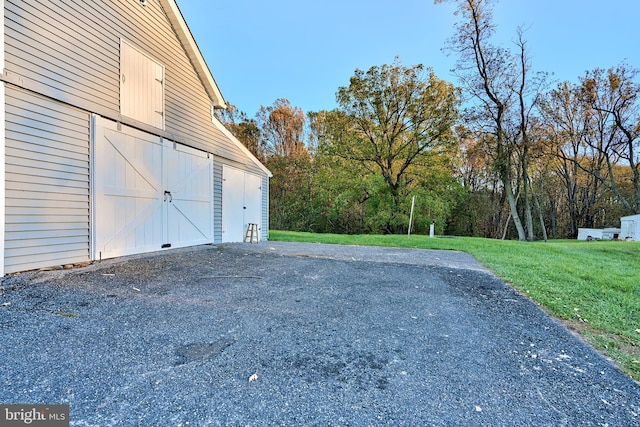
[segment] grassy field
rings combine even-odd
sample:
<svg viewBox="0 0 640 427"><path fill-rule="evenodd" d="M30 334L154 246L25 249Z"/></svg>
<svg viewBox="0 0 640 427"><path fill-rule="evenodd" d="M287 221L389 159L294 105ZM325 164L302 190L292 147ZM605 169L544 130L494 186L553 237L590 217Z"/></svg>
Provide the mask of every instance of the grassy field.
<svg viewBox="0 0 640 427"><path fill-rule="evenodd" d="M270 240L358 245L387 246L412 248L460 250L471 254L488 268L538 304L549 313L577 332L597 349L617 362L619 367L640 382L640 242L593 241L589 242L572 240L527 243L523 242L460 237L448 238L430 238L426 236L370 235L344 235L270 231Z"/></svg>

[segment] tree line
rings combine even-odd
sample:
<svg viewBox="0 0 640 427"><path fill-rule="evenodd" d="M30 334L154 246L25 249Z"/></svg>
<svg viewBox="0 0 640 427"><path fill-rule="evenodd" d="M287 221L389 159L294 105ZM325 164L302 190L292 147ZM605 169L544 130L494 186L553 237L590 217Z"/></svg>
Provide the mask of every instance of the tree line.
<svg viewBox="0 0 640 427"><path fill-rule="evenodd" d="M493 0L434 0L456 3L459 20L446 48L457 57L455 71L459 87L437 77L432 69L422 65L404 66L398 57L391 63L356 71L347 85L336 90L337 109L306 113L283 98L268 106L262 106L253 118L231 106L218 114L221 120L273 173L270 188L270 222L273 229L341 233L406 233L410 227L415 233L425 233L433 222L438 233L524 240L577 237L578 228L619 226L619 216L640 213L640 124L638 71L624 62L611 68L588 71L575 82L552 83L549 73L533 73L523 30L517 30L513 50L492 43L496 27L492 20ZM414 223L409 224L412 199L415 203Z"/></svg>

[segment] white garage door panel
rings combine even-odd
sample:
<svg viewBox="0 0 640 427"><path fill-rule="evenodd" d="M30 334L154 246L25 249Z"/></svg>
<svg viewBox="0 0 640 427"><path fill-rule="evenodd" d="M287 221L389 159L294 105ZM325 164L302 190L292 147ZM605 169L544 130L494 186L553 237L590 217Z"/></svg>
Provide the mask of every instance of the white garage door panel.
<svg viewBox="0 0 640 427"><path fill-rule="evenodd" d="M213 193L212 160L206 154L124 126L118 130L115 123L98 118L95 125L94 164L94 260L159 250L165 247L181 247L213 242Z"/></svg>
<svg viewBox="0 0 640 427"><path fill-rule="evenodd" d="M261 185L262 183L261 177L247 173L245 176L245 207L246 205L245 219L246 223L254 223L260 225L261 221L262 193Z"/></svg>
<svg viewBox="0 0 640 427"><path fill-rule="evenodd" d="M235 168L223 165L222 206L222 220L223 242L239 242L243 240L244 234L244 195L243 191L244 181L244 172Z"/></svg>
<svg viewBox="0 0 640 427"><path fill-rule="evenodd" d="M111 128L102 127L96 136L95 159L96 166L95 175L96 196L95 235L96 249L95 258L99 259L133 254L158 249L162 244L162 234L157 231L162 230L163 218L163 201L161 196L162 180L162 142L160 138L152 138L141 132L133 131L128 135Z"/></svg>
<svg viewBox="0 0 640 427"><path fill-rule="evenodd" d="M248 223L254 223L261 227L262 200L262 194L261 185L262 181L260 177L229 166L223 165L222 206L222 232L223 242L239 242L243 241Z"/></svg>
<svg viewBox="0 0 640 427"><path fill-rule="evenodd" d="M183 146L178 146L168 151L167 160L167 167L170 172L167 188L171 188L170 201L168 205L168 234L167 241L172 242L172 246L184 246L207 243L213 241L213 169L212 160L207 157L206 153Z"/></svg>

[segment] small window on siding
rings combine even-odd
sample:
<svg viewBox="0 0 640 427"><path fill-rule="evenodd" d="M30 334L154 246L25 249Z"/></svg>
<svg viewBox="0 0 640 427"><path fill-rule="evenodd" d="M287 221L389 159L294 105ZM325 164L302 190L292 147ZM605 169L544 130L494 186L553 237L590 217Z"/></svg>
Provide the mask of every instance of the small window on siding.
<svg viewBox="0 0 640 427"><path fill-rule="evenodd" d="M123 115L158 128L164 129L164 67L159 63L126 42L121 40L120 59L120 113Z"/></svg>

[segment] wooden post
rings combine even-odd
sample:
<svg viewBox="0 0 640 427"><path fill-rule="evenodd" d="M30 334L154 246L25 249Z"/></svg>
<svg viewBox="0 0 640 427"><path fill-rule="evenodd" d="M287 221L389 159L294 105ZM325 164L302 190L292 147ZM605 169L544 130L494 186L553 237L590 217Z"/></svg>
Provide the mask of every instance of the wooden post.
<svg viewBox="0 0 640 427"><path fill-rule="evenodd" d="M411 232L413 219L413 215L415 203L415 196L412 197L412 202L410 214L410 218L408 230L408 236L410 236Z"/></svg>

